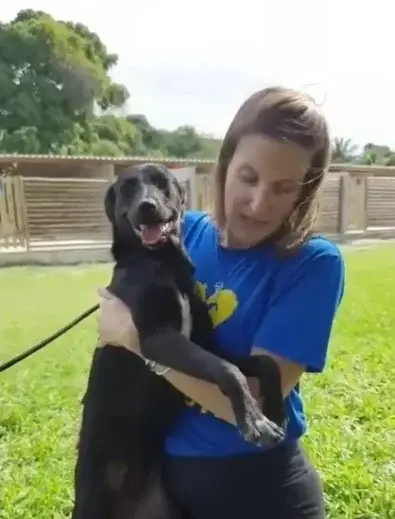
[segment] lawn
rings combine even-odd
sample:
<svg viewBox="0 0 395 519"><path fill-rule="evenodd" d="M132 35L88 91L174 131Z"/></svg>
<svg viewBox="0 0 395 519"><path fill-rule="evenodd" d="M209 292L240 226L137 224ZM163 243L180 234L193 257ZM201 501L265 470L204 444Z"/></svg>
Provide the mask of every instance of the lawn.
<svg viewBox="0 0 395 519"><path fill-rule="evenodd" d="M382 246L371 250L348 250L345 254L347 266L347 291L335 325L327 372L322 375L311 375L303 382L303 392L306 402L310 427L305 443L324 480L328 514L330 519L395 519L395 349L395 246ZM91 354L95 343L95 318L91 317L76 329L34 356L0 376L0 519L60 519L69 517L72 497L73 468L75 459L74 447L80 410L79 401L84 387ZM50 334L96 301L96 288L108 279L110 267L101 265L63 268L22 268L0 269L0 361L4 361Z"/></svg>

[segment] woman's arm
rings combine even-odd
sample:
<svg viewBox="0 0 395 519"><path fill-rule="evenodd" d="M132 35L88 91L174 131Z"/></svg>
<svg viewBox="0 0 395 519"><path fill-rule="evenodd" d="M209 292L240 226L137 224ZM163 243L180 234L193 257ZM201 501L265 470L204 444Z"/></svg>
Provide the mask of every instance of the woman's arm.
<svg viewBox="0 0 395 519"><path fill-rule="evenodd" d="M274 295L272 304L264 316L255 334L253 351L271 356L279 367L282 379L282 391L285 396L297 385L303 372L321 372L324 368L334 319L343 296L344 286L344 264L340 251L328 243L324 250L318 249L291 274L286 271L276 279L278 291Z"/></svg>
<svg viewBox="0 0 395 519"><path fill-rule="evenodd" d="M195 401L204 409L206 409L219 418L235 425L236 423L233 411L229 398L224 395L215 384L210 383L184 374L174 370L169 370L164 376L171 384L188 397Z"/></svg>
<svg viewBox="0 0 395 519"><path fill-rule="evenodd" d="M180 372L173 370L169 370L164 376L170 383L187 396L212 413L217 417L230 423L235 424L234 414L229 399L220 391L216 385L186 375ZM302 374L306 371L306 367L269 352L261 348L254 347L252 351L252 355L266 355L272 358L276 363L281 374L282 390L284 399L300 380ZM259 396L259 383L257 379L249 378L248 383L252 393L258 400Z"/></svg>

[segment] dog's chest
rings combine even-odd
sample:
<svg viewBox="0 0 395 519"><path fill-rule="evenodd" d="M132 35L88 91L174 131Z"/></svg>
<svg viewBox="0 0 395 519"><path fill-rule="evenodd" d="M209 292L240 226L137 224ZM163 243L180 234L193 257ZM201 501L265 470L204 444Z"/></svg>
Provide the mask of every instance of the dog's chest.
<svg viewBox="0 0 395 519"><path fill-rule="evenodd" d="M180 305L181 313L181 333L185 338L190 338L192 330L192 322L193 318L191 314L191 307L189 297L178 292L178 297Z"/></svg>

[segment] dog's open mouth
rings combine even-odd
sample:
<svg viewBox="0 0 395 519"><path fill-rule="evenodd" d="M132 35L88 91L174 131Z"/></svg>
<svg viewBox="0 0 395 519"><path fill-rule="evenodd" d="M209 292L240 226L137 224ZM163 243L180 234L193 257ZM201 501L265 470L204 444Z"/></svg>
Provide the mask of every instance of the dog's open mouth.
<svg viewBox="0 0 395 519"><path fill-rule="evenodd" d="M172 228L172 222L168 222L166 223L159 223L147 225L139 225L139 231L141 235L141 239L144 245L150 246L154 246L166 241L167 241L169 235Z"/></svg>

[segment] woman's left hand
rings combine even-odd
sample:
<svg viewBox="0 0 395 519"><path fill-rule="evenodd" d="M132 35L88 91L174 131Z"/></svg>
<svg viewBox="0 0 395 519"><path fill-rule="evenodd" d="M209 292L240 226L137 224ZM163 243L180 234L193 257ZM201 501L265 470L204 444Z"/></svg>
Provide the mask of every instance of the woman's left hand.
<svg viewBox="0 0 395 519"><path fill-rule="evenodd" d="M106 344L111 344L115 346L122 346L134 352L139 353L140 351L138 334L129 309L121 300L104 288L99 288L99 294L101 298L99 312L97 317L98 339L98 346L103 346Z"/></svg>

